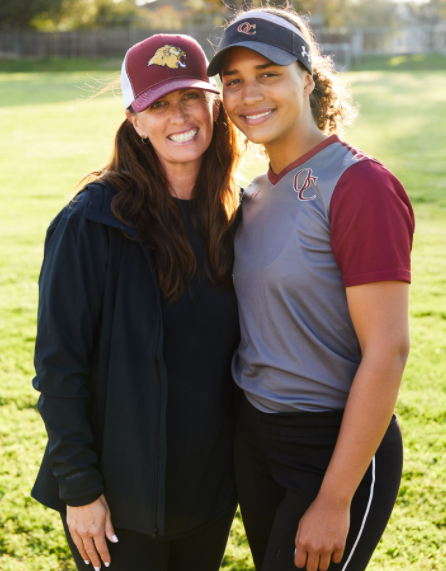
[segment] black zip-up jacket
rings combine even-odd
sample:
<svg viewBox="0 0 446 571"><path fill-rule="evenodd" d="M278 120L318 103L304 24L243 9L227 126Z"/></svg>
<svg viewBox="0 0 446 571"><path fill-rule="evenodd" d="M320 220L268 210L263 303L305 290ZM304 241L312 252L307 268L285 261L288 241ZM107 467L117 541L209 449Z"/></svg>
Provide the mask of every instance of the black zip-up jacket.
<svg viewBox="0 0 446 571"><path fill-rule="evenodd" d="M48 443L37 479L31 495L45 506L64 512L67 505L77 506L91 502L106 490L114 525L159 537L164 536L167 380L162 343L163 336L159 286L150 253L140 242L127 238L121 230L136 238L136 229L124 225L111 212L112 190L99 183L90 185L53 220L47 232L44 258L39 283L40 291L35 359L36 375L32 384L40 393L38 407L48 432Z"/></svg>

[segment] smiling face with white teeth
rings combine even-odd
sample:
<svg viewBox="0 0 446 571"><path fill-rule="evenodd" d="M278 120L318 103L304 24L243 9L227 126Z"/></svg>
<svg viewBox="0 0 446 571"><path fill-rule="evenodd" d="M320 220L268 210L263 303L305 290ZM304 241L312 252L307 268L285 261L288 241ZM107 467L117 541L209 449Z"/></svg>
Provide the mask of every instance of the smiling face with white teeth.
<svg viewBox="0 0 446 571"><path fill-rule="evenodd" d="M126 111L127 118L132 122L137 133L144 138L148 137L155 150L168 178L172 168L181 169L186 177L194 172L198 173L205 152L211 143L213 132L213 123L218 115L218 106L213 95L201 89L187 88L170 93L158 100L145 110L139 113L132 113Z"/></svg>
<svg viewBox="0 0 446 571"><path fill-rule="evenodd" d="M223 99L227 111L234 124L253 142L264 145L268 153L287 148L307 130L309 122L313 122L309 100L309 96L314 87L313 78L305 71L301 70L296 62L286 66L277 65L258 53L244 47L233 47L228 51L222 67Z"/></svg>

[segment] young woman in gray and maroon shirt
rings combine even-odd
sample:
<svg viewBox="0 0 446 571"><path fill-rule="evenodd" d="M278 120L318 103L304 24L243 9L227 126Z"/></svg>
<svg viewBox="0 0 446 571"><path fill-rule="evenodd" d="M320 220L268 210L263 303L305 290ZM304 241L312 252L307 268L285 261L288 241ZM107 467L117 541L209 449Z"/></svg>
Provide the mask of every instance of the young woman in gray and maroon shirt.
<svg viewBox="0 0 446 571"><path fill-rule="evenodd" d="M411 249L414 221L411 204L401 183L381 163L340 140L336 132L354 113L332 73L330 59L322 57L308 27L294 12L269 8L241 13L225 30L218 52L208 69L208 75L221 74L225 107L232 121L251 141L263 145L270 159L270 171L255 178L243 196L243 220L236 234L234 277L239 306L242 340L232 365L235 381L245 392L236 437L236 470L241 510L257 570L291 571L297 567L312 571L364 571L383 533L397 497L402 468L402 440L394 409L409 349L408 305Z"/></svg>

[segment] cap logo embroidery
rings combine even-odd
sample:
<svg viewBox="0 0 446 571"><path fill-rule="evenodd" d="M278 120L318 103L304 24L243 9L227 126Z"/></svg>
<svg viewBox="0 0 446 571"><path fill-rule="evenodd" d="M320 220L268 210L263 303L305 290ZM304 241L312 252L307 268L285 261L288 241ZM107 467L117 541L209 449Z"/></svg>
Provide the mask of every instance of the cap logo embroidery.
<svg viewBox="0 0 446 571"><path fill-rule="evenodd" d="M249 34L247 35L252 35L256 34L256 26L255 24L253 25L247 22L244 22L238 26L237 30L242 33Z"/></svg>
<svg viewBox="0 0 446 571"><path fill-rule="evenodd" d="M306 50L306 46L302 46L302 55L303 57L307 57L310 62L310 52Z"/></svg>
<svg viewBox="0 0 446 571"><path fill-rule="evenodd" d="M301 201L308 201L312 200L316 198L315 194L310 197L305 197L304 192L313 184L314 186L318 178L312 175L312 170L309 168L305 168L297 172L294 178L294 189L298 194L298 199Z"/></svg>
<svg viewBox="0 0 446 571"><path fill-rule="evenodd" d="M147 66L156 65L162 66L166 66L172 69L185 68L187 63L184 61L186 58L186 53L178 47L166 45L157 50L152 58L148 62Z"/></svg>

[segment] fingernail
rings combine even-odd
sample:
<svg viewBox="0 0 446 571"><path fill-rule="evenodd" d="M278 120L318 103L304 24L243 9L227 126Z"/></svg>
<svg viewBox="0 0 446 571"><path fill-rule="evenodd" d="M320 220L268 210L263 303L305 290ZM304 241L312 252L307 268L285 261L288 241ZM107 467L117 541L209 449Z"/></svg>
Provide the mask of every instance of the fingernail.
<svg viewBox="0 0 446 571"><path fill-rule="evenodd" d="M100 567L94 567L95 571L100 571Z"/></svg>
<svg viewBox="0 0 446 571"><path fill-rule="evenodd" d="M90 563L90 561L86 560L84 560L84 563L87 565L91 564Z"/></svg>
<svg viewBox="0 0 446 571"><path fill-rule="evenodd" d="M107 567L109 567L110 563L108 562L109 563L105 562L104 561L104 565Z"/></svg>
<svg viewBox="0 0 446 571"><path fill-rule="evenodd" d="M116 535L113 535L112 537L112 541L116 543L119 541Z"/></svg>

